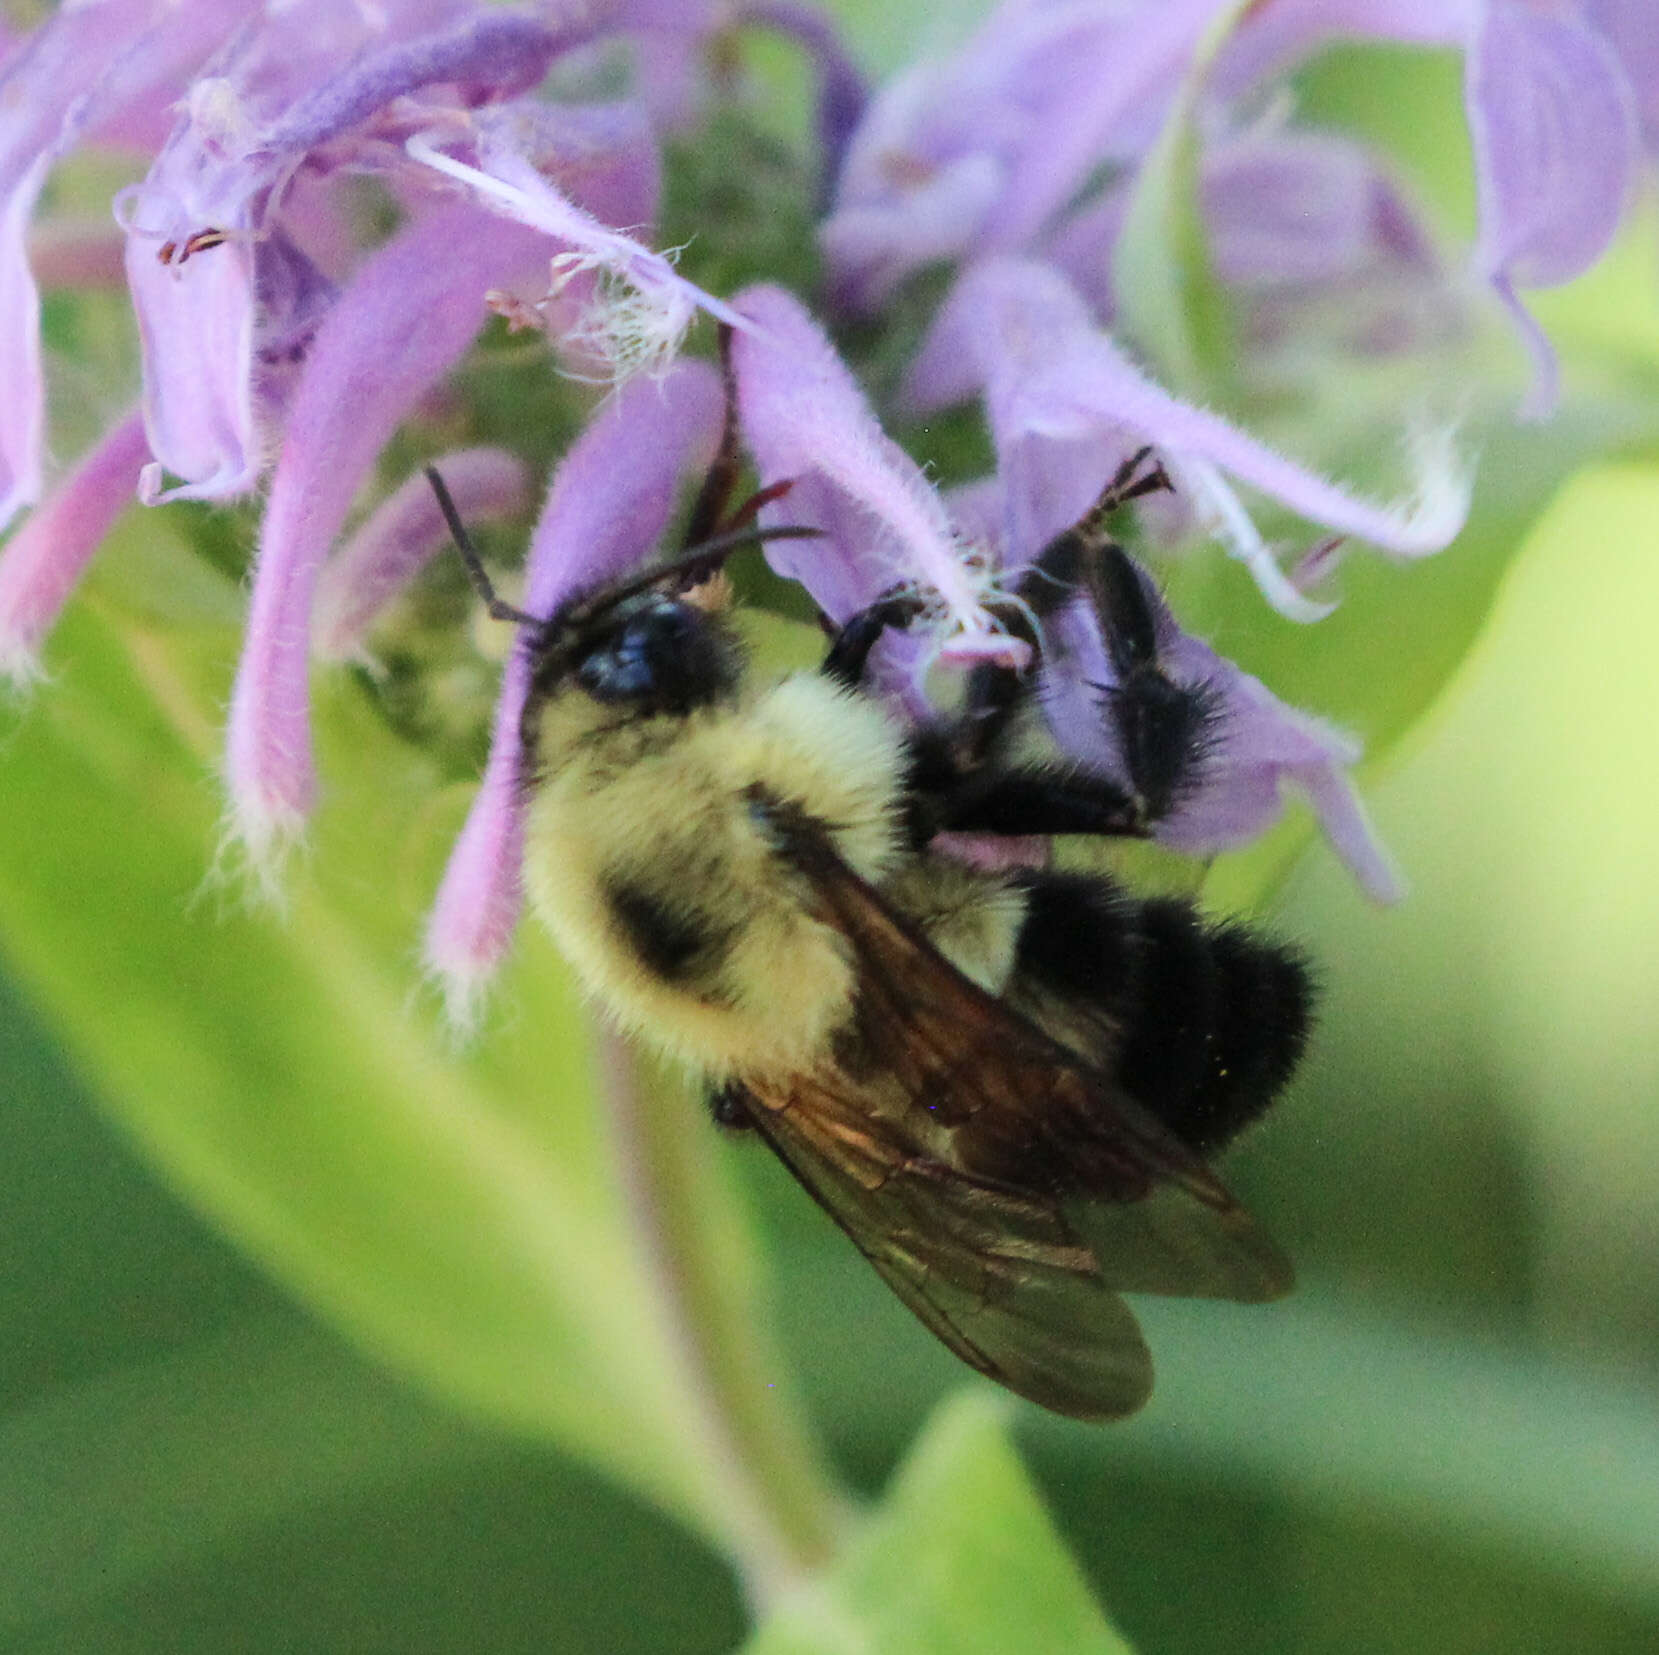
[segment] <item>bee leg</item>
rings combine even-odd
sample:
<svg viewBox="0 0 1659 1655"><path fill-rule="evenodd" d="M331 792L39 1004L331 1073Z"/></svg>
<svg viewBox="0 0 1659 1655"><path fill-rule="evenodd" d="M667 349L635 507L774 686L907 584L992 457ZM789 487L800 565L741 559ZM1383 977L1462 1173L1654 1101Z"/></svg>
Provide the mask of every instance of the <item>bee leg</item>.
<svg viewBox="0 0 1659 1655"><path fill-rule="evenodd" d="M1160 653L1158 609L1150 579L1112 536L1106 519L1131 500L1171 486L1160 463L1143 470L1151 450L1143 449L1122 465L1087 514L1048 543L1018 585L1017 594L1039 622L1056 614L1079 595L1087 596L1097 622L1114 681L1099 686L1101 713L1114 735L1138 820L1143 827L1164 817L1191 788L1213 744L1220 704L1209 686L1181 684L1169 675ZM995 675L1008 669L981 669L969 688L969 717L977 727L983 752L991 751L1023 698L1022 687Z"/></svg>
<svg viewBox="0 0 1659 1655"><path fill-rule="evenodd" d="M924 780L919 791L929 796L935 831L971 832L1013 837L1085 834L1098 836L1145 837L1149 827L1142 802L1106 774L1084 770L1055 770L1033 765L975 771L929 787Z"/></svg>
<svg viewBox="0 0 1659 1655"><path fill-rule="evenodd" d="M902 630L910 625L922 608L920 599L900 592L890 592L856 613L833 633L829 650L820 668L822 673L848 688L857 688L862 682L870 654L883 632L890 628Z"/></svg>
<svg viewBox="0 0 1659 1655"><path fill-rule="evenodd" d="M739 1132L753 1129L753 1099L747 1088L741 1082L730 1080L709 1088L707 1096L709 1111L715 1125L726 1131Z"/></svg>

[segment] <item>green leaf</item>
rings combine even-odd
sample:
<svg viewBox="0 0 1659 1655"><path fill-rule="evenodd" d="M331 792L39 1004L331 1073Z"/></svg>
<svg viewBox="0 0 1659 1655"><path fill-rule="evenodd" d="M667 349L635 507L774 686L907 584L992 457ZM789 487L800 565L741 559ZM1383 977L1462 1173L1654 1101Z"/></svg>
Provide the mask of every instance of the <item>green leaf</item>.
<svg viewBox="0 0 1659 1655"><path fill-rule="evenodd" d="M745 1647L747 1655L839 1655L852 1648L874 1655L1052 1655L1127 1655L1128 1647L1103 1618L1070 1554L1065 1550L1003 1428L1008 1409L1002 1400L977 1389L942 1405L899 1472L880 1507L831 1573L790 1599Z"/></svg>

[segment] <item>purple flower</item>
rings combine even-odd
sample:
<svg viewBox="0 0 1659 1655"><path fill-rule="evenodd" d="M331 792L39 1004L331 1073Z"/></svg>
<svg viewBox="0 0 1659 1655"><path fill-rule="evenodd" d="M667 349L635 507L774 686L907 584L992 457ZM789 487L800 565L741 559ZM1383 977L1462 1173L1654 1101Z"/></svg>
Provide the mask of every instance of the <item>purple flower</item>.
<svg viewBox="0 0 1659 1655"><path fill-rule="evenodd" d="M1559 285L1588 269L1609 246L1633 192L1639 150L1637 98L1612 40L1583 22L1496 0L1477 15L1467 55L1466 96L1479 185L1480 225L1475 261L1510 310L1533 359L1534 376L1525 411L1538 416L1552 411L1558 394L1555 352L1517 296L1515 288Z"/></svg>
<svg viewBox="0 0 1659 1655"><path fill-rule="evenodd" d="M1517 320L1536 363L1530 408L1545 411L1554 396L1553 353L1516 298L1516 287L1553 285L1584 271L1606 248L1632 192L1639 118L1659 107L1659 66L1646 13L1623 0L1551 7L1522 0L1467 0L1452 6L1417 0L1284 0L1248 7L1207 0L1120 5L1101 0L1006 0L953 59L907 72L880 91L852 141L822 238L836 301L849 310L868 312L919 266L992 253L1060 251L1069 268L1078 269L1079 217L1093 222L1082 238L1102 271L1111 255L1127 200L1167 121L1184 118L1183 97L1194 92L1207 186L1201 194L1217 272L1228 282L1248 273L1307 279L1312 227L1272 212L1281 179L1235 175L1230 191L1216 188L1216 155L1245 135L1240 112L1268 81L1333 39L1371 39L1459 47L1466 58L1466 113L1474 144L1481 225L1473 262ZM1398 193L1388 207L1394 235L1427 248ZM1363 177L1350 178L1348 216L1371 188Z"/></svg>
<svg viewBox="0 0 1659 1655"><path fill-rule="evenodd" d="M1204 692L1214 720L1195 785L1156 828L1155 837L1175 850L1204 857L1249 843L1281 817L1287 791L1301 795L1310 805L1333 848L1374 900L1396 901L1404 891L1393 865L1371 829L1348 772L1361 756L1362 744L1317 718L1286 705L1262 684L1199 640L1182 632L1145 572L1142 582L1156 618L1160 661L1173 683ZM1054 643L1064 652L1065 670L1045 672L1043 707L1064 751L1121 779L1126 773L1111 722L1101 716L1101 697L1110 691L1116 678L1092 617L1076 605L1057 622Z"/></svg>
<svg viewBox="0 0 1659 1655"><path fill-rule="evenodd" d="M740 322L627 230L654 217L660 180L651 111L644 101L569 103L529 97L553 65L626 30L637 45L666 30L684 48L691 14L624 0L536 17L446 0L414 0L370 11L307 0L263 14L239 4L174 7L157 0L94 0L58 13L6 62L0 141L0 349L14 390L0 414L0 507L7 515L40 494L43 405L36 294L24 238L46 171L70 146L106 135L156 150L148 175L118 202L143 355L143 437L127 422L64 483L0 564L0 661L15 682L33 676L39 643L135 477L143 501L245 495L270 474L245 649L231 710L226 769L234 835L264 868L302 824L314 801L307 686L312 601L320 568L386 438L457 363L494 305L542 318L572 368L600 377L665 361L698 305ZM380 248L365 247L352 218L347 188L366 173L380 178L401 209L403 224Z"/></svg>
<svg viewBox="0 0 1659 1655"><path fill-rule="evenodd" d="M1087 443L1055 467L1031 460L1032 432L997 423L999 477L949 506L880 427L854 377L799 301L774 286L738 294L733 307L755 326L732 344L740 429L762 485L789 482L788 496L765 509L770 519L817 529L817 539L774 542L766 554L777 572L802 583L831 620L843 620L896 585L931 600L930 612L904 635L885 637L872 665L874 686L894 696L902 717L926 718L934 711L922 683L930 660L991 654L1023 664L1022 646L999 634L982 601L1029 563L1050 535L1082 514L1121 455L1146 435L1207 455L1325 515L1412 544L1412 526L1353 500L1257 446L1222 422L1182 407L1077 336L1064 341L1082 384L1100 383L1082 401ZM1202 855L1247 843L1280 815L1286 789L1302 793L1368 892L1384 900L1399 893L1386 856L1371 834L1346 772L1360 754L1355 742L1277 700L1264 686L1179 629L1149 584L1165 666L1176 682L1203 688L1214 711L1213 738L1195 787L1157 832L1178 849ZM657 385L629 384L594 422L562 462L531 544L523 607L547 616L567 594L618 576L646 559L666 528L678 481L707 464L721 418L717 379L702 363L681 363ZM521 727L529 661L518 649L505 674L486 774L444 880L427 936L427 958L458 1023L470 1023L482 988L508 949L520 909ZM1113 678L1094 623L1076 605L1060 618L1042 689L1051 725L1063 750L1124 780L1124 764L1099 705ZM988 285L1006 277L1008 310L1040 327L1058 302L1021 288L1021 261L989 262L959 302L981 317L997 300ZM1037 391L1036 409L1051 395L1050 428L1064 427L1059 391Z"/></svg>

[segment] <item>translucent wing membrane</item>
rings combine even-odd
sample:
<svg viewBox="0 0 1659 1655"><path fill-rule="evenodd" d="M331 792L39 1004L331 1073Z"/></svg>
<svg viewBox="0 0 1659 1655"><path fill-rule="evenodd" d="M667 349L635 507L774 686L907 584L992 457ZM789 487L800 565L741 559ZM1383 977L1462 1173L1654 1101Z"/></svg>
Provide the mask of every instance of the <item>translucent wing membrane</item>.
<svg viewBox="0 0 1659 1655"><path fill-rule="evenodd" d="M815 913L847 937L859 965L855 1021L817 1072L785 1079L746 1077L757 1129L917 1316L970 1366L1047 1408L1088 1419L1122 1415L1141 1405L1151 1387L1151 1360L1120 1290L1260 1301L1289 1290L1291 1267L1202 1162L1097 1071L949 965L918 927L840 861L821 826L784 807L765 807L782 853L810 883Z"/></svg>

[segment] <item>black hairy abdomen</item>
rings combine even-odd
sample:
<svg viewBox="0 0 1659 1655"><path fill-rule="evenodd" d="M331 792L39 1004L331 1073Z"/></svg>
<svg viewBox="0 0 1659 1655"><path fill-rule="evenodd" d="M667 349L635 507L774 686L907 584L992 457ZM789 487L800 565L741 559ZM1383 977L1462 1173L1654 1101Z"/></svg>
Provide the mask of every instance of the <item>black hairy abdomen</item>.
<svg viewBox="0 0 1659 1655"><path fill-rule="evenodd" d="M603 882L604 897L618 931L645 968L666 983L692 989L716 975L727 951L730 931L696 910L671 903L659 890L623 877L613 877Z"/></svg>
<svg viewBox="0 0 1659 1655"><path fill-rule="evenodd" d="M1038 986L1066 1005L1091 1008L1115 1033L1107 1064L1120 1087L1201 1156L1213 1154L1264 1112L1291 1076L1302 1054L1311 1021L1313 993L1307 966L1295 952L1238 923L1210 924L1189 903L1173 900L1136 901L1099 876L1046 873L1029 876L1029 906L1018 942L1016 977Z"/></svg>

